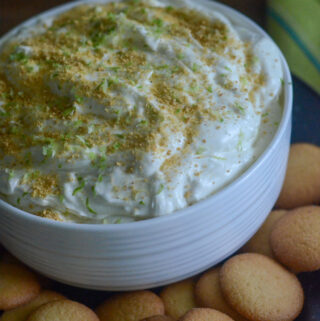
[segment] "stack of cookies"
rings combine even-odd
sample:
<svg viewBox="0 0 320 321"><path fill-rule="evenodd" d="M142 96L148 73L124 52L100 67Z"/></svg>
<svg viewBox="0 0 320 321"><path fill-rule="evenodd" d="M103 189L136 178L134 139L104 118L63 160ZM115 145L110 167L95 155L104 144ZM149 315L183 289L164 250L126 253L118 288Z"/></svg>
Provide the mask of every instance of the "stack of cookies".
<svg viewBox="0 0 320 321"><path fill-rule="evenodd" d="M51 320L60 321L78 321L82 320L91 321L99 321L97 315L90 309L83 304L66 299L63 295L49 290L41 290L42 286L47 283L44 278L37 275L11 257L8 253L2 254L0 265L0 309L5 311L1 317L1 321L47 321Z"/></svg>
<svg viewBox="0 0 320 321"><path fill-rule="evenodd" d="M145 290L115 294L109 297L93 311L85 305L68 299L61 294L41 288L51 285L44 278L38 276L18 262L2 249L0 249L0 310L4 311L0 321L153 321L292 321L300 314L304 301L304 293L296 273L320 270L320 148L310 144L296 144L291 147L286 178L281 194L276 205L277 209L272 211L261 228L241 250L222 265L215 267L196 277L169 285L158 291Z"/></svg>

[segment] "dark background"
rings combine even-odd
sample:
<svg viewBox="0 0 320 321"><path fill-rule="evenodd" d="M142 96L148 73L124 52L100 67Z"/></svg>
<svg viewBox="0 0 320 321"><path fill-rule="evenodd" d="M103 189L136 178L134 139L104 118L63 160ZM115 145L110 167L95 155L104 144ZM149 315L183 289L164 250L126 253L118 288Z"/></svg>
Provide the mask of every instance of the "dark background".
<svg viewBox="0 0 320 321"><path fill-rule="evenodd" d="M305 141L314 143L320 145L320 133L319 129L320 119L320 97L306 85L294 77L293 83L294 92L293 127L292 142L298 142ZM24 20L36 14L53 7L66 2L65 0L0 0L0 36ZM306 297L304 309L297 321L320 321L320 272L313 273L305 273L298 275L303 285ZM86 304L93 308L108 296L110 293L78 289L57 283L53 283L52 287L58 291L62 292L71 299L77 300ZM262 0L223 0L223 2L244 13L263 26L265 25L265 12L266 2Z"/></svg>
<svg viewBox="0 0 320 321"><path fill-rule="evenodd" d="M37 13L39 13L43 11L58 5L69 1L63 0L0 0L0 35L9 30L20 22L21 22ZM249 16L262 25L264 20L265 4L265 0L224 0L219 2L225 3L241 11Z"/></svg>

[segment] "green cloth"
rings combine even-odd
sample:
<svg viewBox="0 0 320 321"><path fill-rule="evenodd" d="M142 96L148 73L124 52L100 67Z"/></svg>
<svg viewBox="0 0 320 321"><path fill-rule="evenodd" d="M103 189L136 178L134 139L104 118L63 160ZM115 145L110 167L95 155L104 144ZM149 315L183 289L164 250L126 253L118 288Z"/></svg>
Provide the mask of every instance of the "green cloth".
<svg viewBox="0 0 320 321"><path fill-rule="evenodd" d="M269 33L277 43L284 54L289 64L291 71L305 82L317 92L320 94L320 0L268 0L267 28Z"/></svg>

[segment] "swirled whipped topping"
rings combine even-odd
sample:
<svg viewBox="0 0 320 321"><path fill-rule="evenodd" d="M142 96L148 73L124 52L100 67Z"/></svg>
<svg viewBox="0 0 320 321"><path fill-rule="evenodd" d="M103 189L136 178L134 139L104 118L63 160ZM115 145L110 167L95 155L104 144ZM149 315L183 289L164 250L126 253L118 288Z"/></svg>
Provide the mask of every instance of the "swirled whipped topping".
<svg viewBox="0 0 320 321"><path fill-rule="evenodd" d="M249 30L235 26L221 13L204 8L193 1L137 1L106 2L79 4L69 10L53 16L40 18L33 24L23 28L1 46L0 60L0 196L16 207L37 215L57 220L84 223L117 223L135 221L169 214L201 200L222 188L244 172L268 145L278 125L282 110L279 98L282 88L282 69L278 52L273 43Z"/></svg>

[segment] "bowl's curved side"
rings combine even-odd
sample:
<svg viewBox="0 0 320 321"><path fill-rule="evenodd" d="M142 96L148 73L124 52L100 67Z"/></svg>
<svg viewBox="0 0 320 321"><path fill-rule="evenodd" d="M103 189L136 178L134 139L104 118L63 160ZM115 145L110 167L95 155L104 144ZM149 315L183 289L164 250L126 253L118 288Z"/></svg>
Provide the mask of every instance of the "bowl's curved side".
<svg viewBox="0 0 320 321"><path fill-rule="evenodd" d="M236 195L232 194L204 207L199 211L197 221L187 215L182 219L173 221L172 225L160 224L157 229L142 228L134 233L98 230L96 232L81 230L76 230L69 234L64 231L55 229L52 225L35 224L25 221L22 216L17 216L11 211L2 212L0 220L1 241L15 255L28 265L50 277L63 282L82 287L107 290L131 290L158 286L179 280L198 273L219 262L242 246L256 231L269 213L279 194L285 174L290 137L290 122L282 138L277 143L274 150L257 169L255 173L243 181Z"/></svg>
<svg viewBox="0 0 320 321"><path fill-rule="evenodd" d="M47 220L23 212L0 200L0 241L16 256L28 265L54 279L77 286L95 289L110 290L131 290L158 286L179 280L198 273L219 262L234 252L252 236L262 223L273 206L279 194L284 178L289 150L291 126L292 92L290 71L282 56L285 77L284 113L276 135L266 150L247 172L220 192L205 200L169 216L135 223L113 226L66 224ZM230 17L239 20L242 24L255 30L262 35L266 34L248 19L231 9L213 2L207 2L209 8L217 8ZM69 4L47 13L51 14L69 7Z"/></svg>

